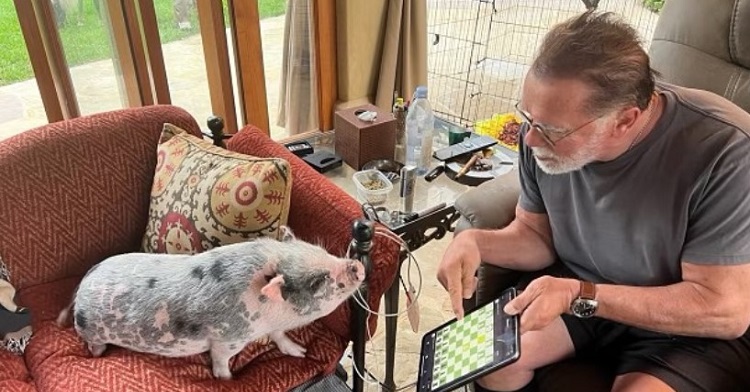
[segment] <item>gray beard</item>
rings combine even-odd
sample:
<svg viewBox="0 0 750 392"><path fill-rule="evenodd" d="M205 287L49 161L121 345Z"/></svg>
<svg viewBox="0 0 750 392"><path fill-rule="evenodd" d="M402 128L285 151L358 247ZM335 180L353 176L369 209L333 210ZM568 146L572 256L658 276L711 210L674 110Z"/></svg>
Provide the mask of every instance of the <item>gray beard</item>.
<svg viewBox="0 0 750 392"><path fill-rule="evenodd" d="M534 158L536 163L546 174L555 175L563 174L579 170L590 162L585 162L579 157L575 157L564 159L557 157L550 161L542 161L536 158L536 155Z"/></svg>

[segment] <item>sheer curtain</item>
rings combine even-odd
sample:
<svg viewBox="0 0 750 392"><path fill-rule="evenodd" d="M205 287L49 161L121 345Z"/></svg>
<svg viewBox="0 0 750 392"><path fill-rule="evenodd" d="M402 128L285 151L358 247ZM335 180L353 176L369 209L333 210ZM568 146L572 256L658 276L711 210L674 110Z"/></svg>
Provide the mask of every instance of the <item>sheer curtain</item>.
<svg viewBox="0 0 750 392"><path fill-rule="evenodd" d="M318 118L317 85L316 80L314 44L314 28L312 14L312 0L287 0L287 8L285 26L280 89L278 125L286 128L288 134L292 135L319 129Z"/></svg>
<svg viewBox="0 0 750 392"><path fill-rule="evenodd" d="M417 85L427 85L427 7L426 0L388 0L386 26L383 32L384 38L375 103L379 108L386 109L392 107L395 93L408 101Z"/></svg>

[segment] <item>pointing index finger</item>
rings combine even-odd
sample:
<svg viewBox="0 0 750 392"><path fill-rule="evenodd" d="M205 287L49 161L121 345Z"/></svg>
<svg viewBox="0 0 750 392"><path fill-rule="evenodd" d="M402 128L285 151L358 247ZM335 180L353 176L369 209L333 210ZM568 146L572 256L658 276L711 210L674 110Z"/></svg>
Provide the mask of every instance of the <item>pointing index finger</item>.
<svg viewBox="0 0 750 392"><path fill-rule="evenodd" d="M453 311L458 319L462 319L464 315L463 302L463 292L462 281L459 271L454 271L456 272L449 273L446 278L447 282L447 290L449 294L452 305Z"/></svg>

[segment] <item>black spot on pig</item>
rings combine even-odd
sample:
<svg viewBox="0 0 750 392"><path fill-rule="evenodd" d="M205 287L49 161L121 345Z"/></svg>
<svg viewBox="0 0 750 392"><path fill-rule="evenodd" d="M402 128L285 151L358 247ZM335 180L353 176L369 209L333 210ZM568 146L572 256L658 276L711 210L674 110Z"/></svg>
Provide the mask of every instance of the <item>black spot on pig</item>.
<svg viewBox="0 0 750 392"><path fill-rule="evenodd" d="M75 324L81 329L86 329L87 323L87 319L81 311L77 311L74 316L75 320Z"/></svg>
<svg viewBox="0 0 750 392"><path fill-rule="evenodd" d="M172 325L174 331L178 334L182 335L195 336L199 334L202 328L199 324L186 322L183 318L176 317Z"/></svg>
<svg viewBox="0 0 750 392"><path fill-rule="evenodd" d="M259 319L261 315L260 312L255 312L252 316L250 320L253 321L255 321Z"/></svg>
<svg viewBox="0 0 750 392"><path fill-rule="evenodd" d="M176 332L180 333L184 331L186 327L186 322L181 318L177 318L177 317L172 321L173 328Z"/></svg>
<svg viewBox="0 0 750 392"><path fill-rule="evenodd" d="M157 280L156 278L150 278L148 281L148 288L153 289L155 287Z"/></svg>
<svg viewBox="0 0 750 392"><path fill-rule="evenodd" d="M216 260L211 266L209 269L209 273L211 277L218 281L220 281L224 280L226 271L226 268L221 261L222 260Z"/></svg>
<svg viewBox="0 0 750 392"><path fill-rule="evenodd" d="M268 301L268 297L265 295L261 294L258 298L258 301L261 303L266 303Z"/></svg>
<svg viewBox="0 0 750 392"><path fill-rule="evenodd" d="M291 277L290 274L285 274L285 280L281 291L283 299L293 305L296 311L302 315L308 315L315 311L319 310L319 304L320 300L315 297L330 297L332 291L328 284L331 275L326 271L316 271L304 276L298 277Z"/></svg>
<svg viewBox="0 0 750 392"><path fill-rule="evenodd" d="M202 280L204 278L205 274L205 273L202 268L198 267L196 267L192 269L191 273L192 277L194 277L198 279L198 280Z"/></svg>
<svg viewBox="0 0 750 392"><path fill-rule="evenodd" d="M191 336L195 336L199 334L201 330L201 329L200 325L194 323L190 323L188 327L188 332Z"/></svg>

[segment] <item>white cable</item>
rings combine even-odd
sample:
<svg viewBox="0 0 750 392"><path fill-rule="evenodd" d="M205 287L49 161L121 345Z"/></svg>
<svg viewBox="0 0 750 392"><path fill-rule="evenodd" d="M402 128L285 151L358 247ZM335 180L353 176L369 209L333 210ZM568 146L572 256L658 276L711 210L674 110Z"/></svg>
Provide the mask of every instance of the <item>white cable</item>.
<svg viewBox="0 0 750 392"><path fill-rule="evenodd" d="M352 354L352 357L350 358L352 367L353 370L360 379L367 384L380 386L381 382L374 377L370 372L364 372L368 375L367 376L363 375L361 371L358 369L355 361Z"/></svg>
<svg viewBox="0 0 750 392"><path fill-rule="evenodd" d="M407 259L408 263L406 277L410 287L413 287L411 277L411 266L412 262L415 264L419 278L419 283L417 292L411 304L402 311L397 313L390 314L375 312L371 310L359 287L353 296L354 299L361 308L368 312L365 323L367 340L370 344L370 353L374 358L376 364L377 362L377 356L372 337L372 333L369 324L370 316L375 315L385 317L397 317L409 311L411 307L417 305L417 300L421 294L423 279L421 269L415 257L404 240L388 230L378 230L376 227L375 236L379 235L395 242L399 245L400 249L404 249L407 254ZM381 386L382 384L370 371L364 371L367 377L358 369L352 355L351 362L353 371L367 384ZM347 253L347 258L351 257L351 246ZM400 267L396 279L401 277ZM395 281L394 284L399 284Z"/></svg>
<svg viewBox="0 0 750 392"><path fill-rule="evenodd" d="M407 252L407 258L408 262L407 271L407 280L410 286L412 285L411 278L411 263L413 262L416 266L419 277L419 283L417 292L410 305L400 312L388 314L373 311L365 299L359 287L353 296L353 298L357 304L370 314L385 317L398 317L403 314L408 312L412 306L416 306L418 298L420 297L423 283L423 278L421 268L404 240L391 232L386 230L380 230L376 229L375 233L387 238L395 242ZM347 258L351 257L351 246L347 254ZM400 277L400 269L397 278Z"/></svg>
<svg viewBox="0 0 750 392"><path fill-rule="evenodd" d="M371 309L359 288L352 296L359 306L366 311L368 314L365 320L365 325L367 336L367 340L370 344L370 354L374 357L375 363L378 363L377 356L372 337L372 332L370 328L370 317L373 315L385 317L397 317L409 311L411 307L417 305L417 300L422 292L422 285L423 281L422 270L419 264L409 248L405 240L388 230L375 228L375 238L379 235L397 243L400 249L406 250L407 258L406 280L410 287L414 287L412 283L411 270L411 264L414 263L419 277L419 284L417 292L410 305L400 312L392 314L376 312ZM352 355L351 361L353 370L361 380L370 385L375 385L380 386L383 384L369 371L364 371L367 376L363 375L363 371L358 368ZM350 246L346 256L351 259L351 251L352 247ZM397 279L401 279L401 268L399 268ZM397 389L399 391L406 388L402 387ZM409 385L417 385L413 383ZM399 284L395 281L394 284Z"/></svg>

